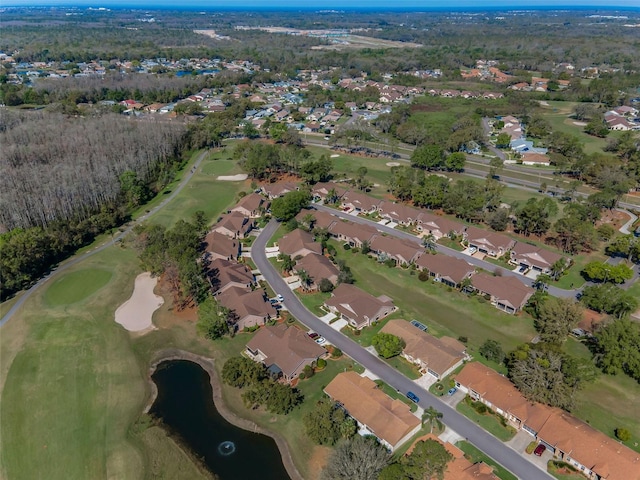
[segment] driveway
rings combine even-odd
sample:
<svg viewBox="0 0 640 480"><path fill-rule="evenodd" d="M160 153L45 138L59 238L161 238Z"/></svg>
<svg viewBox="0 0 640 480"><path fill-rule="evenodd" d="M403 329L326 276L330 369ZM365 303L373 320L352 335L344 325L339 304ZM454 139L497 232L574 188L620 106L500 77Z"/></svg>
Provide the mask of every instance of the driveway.
<svg viewBox="0 0 640 480"><path fill-rule="evenodd" d="M553 459L553 455L548 449L539 457L533 454L527 454L525 450L528 445L533 441L537 441L534 437L523 430L521 430L510 440L505 443L520 454L531 463L542 469L546 470L548 461Z"/></svg>
<svg viewBox="0 0 640 480"><path fill-rule="evenodd" d="M398 391L404 394L412 390L420 399L419 406L424 409L431 406L443 413L443 422L518 477L529 480L552 480L553 478L544 471L532 469L530 462L474 423L440 400L380 359L374 356L350 339L327 325L303 306L295 294L288 289L282 279L266 257L264 250L267 242L279 225L276 221L271 221L254 243L252 250L252 258L256 265L262 272L267 281L275 291L281 291L284 297L284 302L293 316L304 325L320 334L329 342Z"/></svg>

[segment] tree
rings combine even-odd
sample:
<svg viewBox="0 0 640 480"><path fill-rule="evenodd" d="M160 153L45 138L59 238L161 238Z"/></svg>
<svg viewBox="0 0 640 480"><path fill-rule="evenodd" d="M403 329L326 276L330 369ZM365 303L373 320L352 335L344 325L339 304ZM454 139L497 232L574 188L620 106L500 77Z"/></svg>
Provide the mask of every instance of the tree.
<svg viewBox="0 0 640 480"><path fill-rule="evenodd" d="M318 283L318 287L319 291L324 293L331 292L334 288L334 286L332 282L326 278L322 278Z"/></svg>
<svg viewBox="0 0 640 480"><path fill-rule="evenodd" d="M511 136L507 133L501 133L497 136L496 143L496 147L504 149L509 147L511 140Z"/></svg>
<svg viewBox="0 0 640 480"><path fill-rule="evenodd" d="M542 304L535 322L535 327L540 333L540 337L543 342L555 344L561 344L565 342L572 329L582 318L583 310L580 304L571 299L550 297Z"/></svg>
<svg viewBox="0 0 640 480"><path fill-rule="evenodd" d="M509 210L505 208L499 208L494 211L486 213L486 223L494 230L498 231L502 231L506 230L510 220L509 215Z"/></svg>
<svg viewBox="0 0 640 480"><path fill-rule="evenodd" d="M308 206L311 199L311 196L309 192L304 190L299 190L286 193L285 195L274 199L271 206L272 215L277 219L285 222L296 216L304 207Z"/></svg>
<svg viewBox="0 0 640 480"><path fill-rule="evenodd" d="M442 428L442 424L441 420L444 415L433 407L431 406L424 410L422 417L422 423L423 427L426 423L430 428L430 432L434 432L433 431L434 426L438 428L438 429Z"/></svg>
<svg viewBox="0 0 640 480"><path fill-rule="evenodd" d="M628 442L632 437L631 433L628 429L621 427L619 427L615 429L615 436L620 440L623 442Z"/></svg>
<svg viewBox="0 0 640 480"><path fill-rule="evenodd" d="M446 157L445 162L445 166L447 170L452 171L460 172L464 170L465 165L466 161L466 157L464 153L460 152L454 152Z"/></svg>
<svg viewBox="0 0 640 480"><path fill-rule="evenodd" d="M285 273L291 272L295 265L295 263L291 257L290 255L287 255L283 253L279 253L278 256L278 260L282 262L282 272Z"/></svg>
<svg viewBox="0 0 640 480"><path fill-rule="evenodd" d="M269 129L269 135L277 142L283 141L283 137L288 129L287 124L279 122L273 122Z"/></svg>
<svg viewBox="0 0 640 480"><path fill-rule="evenodd" d="M518 233L522 233L526 236L532 234L540 236L546 233L550 227L550 223L549 218L556 213L558 208L556 204L553 200L549 199L538 200L532 197L520 208L516 212L516 222L515 229Z"/></svg>
<svg viewBox="0 0 640 480"><path fill-rule="evenodd" d="M603 312L614 315L621 318L635 311L638 307L638 301L633 295L612 284L608 283L599 285L589 285L583 289L580 301L589 308L599 312Z"/></svg>
<svg viewBox="0 0 640 480"><path fill-rule="evenodd" d="M404 477L409 480L419 480L437 478L442 479L446 470L447 463L454 458L446 449L443 444L435 440L430 439L416 443L411 454L402 458L401 463L403 467Z"/></svg>
<svg viewBox="0 0 640 480"><path fill-rule="evenodd" d="M351 438L340 443L331 454L323 471L321 476L322 480L367 480L376 479L379 473L390 461L390 455L385 448L380 445L375 437L364 437L356 435Z"/></svg>
<svg viewBox="0 0 640 480"><path fill-rule="evenodd" d="M635 263L640 263L640 242L632 235L624 235L618 237L610 244L606 248L606 253L611 256L622 256Z"/></svg>
<svg viewBox="0 0 640 480"><path fill-rule="evenodd" d="M248 358L240 356L236 356L228 359L223 366L222 373L222 380L229 385L240 388L257 384L267 376L265 367L260 363L255 362Z"/></svg>
<svg viewBox="0 0 640 480"><path fill-rule="evenodd" d="M219 315L218 308L214 299L209 295L207 299L198 306L198 321L196 325L196 328L199 334L211 340L216 340L230 333L230 329L225 317Z"/></svg>
<svg viewBox="0 0 640 480"><path fill-rule="evenodd" d="M334 445L341 439L347 439L352 437L356 433L357 427L356 422L350 417L345 412L336 402L333 402L324 396L316 405L313 411L308 412L303 418L306 433L313 442L320 445Z"/></svg>
<svg viewBox="0 0 640 480"><path fill-rule="evenodd" d="M444 165L444 153L441 147L435 144L429 144L416 148L411 156L411 165L418 168L429 170L436 170L442 168Z"/></svg>
<svg viewBox="0 0 640 480"><path fill-rule="evenodd" d="M404 340L394 335L386 333L377 333L372 339L372 344L380 356L384 358L390 358L401 353L403 348L406 346Z"/></svg>
<svg viewBox="0 0 640 480"><path fill-rule="evenodd" d="M505 354L501 346L496 340L488 339L481 345L479 349L479 353L488 360L494 361L499 364L503 362L505 357Z"/></svg>
<svg viewBox="0 0 640 480"><path fill-rule="evenodd" d="M589 280L600 282L623 283L627 280L633 278L633 270L622 262L616 265L612 265L602 262L594 261L587 264L582 271L582 272Z"/></svg>
<svg viewBox="0 0 640 480"><path fill-rule="evenodd" d="M625 318L610 321L596 329L595 334L597 341L593 344L594 356L597 366L602 369L605 374L616 374L622 371L637 381L640 381L640 350L638 346L640 342L640 324Z"/></svg>

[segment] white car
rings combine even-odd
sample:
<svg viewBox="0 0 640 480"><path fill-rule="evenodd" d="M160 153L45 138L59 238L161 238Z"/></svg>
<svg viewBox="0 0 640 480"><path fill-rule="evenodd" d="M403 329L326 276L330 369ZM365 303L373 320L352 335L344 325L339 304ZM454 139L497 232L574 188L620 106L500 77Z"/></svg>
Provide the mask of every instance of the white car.
<svg viewBox="0 0 640 480"><path fill-rule="evenodd" d="M322 345L326 343L326 339L323 337L319 337L315 339L315 342L320 345Z"/></svg>
<svg viewBox="0 0 640 480"><path fill-rule="evenodd" d="M277 296L276 297L279 302L283 302L284 300L284 298L282 294L277 294Z"/></svg>

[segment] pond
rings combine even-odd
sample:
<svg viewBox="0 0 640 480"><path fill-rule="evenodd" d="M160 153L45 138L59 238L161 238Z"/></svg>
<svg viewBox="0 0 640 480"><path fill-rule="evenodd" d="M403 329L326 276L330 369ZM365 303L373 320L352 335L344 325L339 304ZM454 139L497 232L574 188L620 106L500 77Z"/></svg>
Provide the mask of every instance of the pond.
<svg viewBox="0 0 640 480"><path fill-rule="evenodd" d="M274 440L267 436L247 431L231 424L222 417L214 405L209 375L199 364L182 360L173 360L160 363L152 377L158 389L158 395L150 411L152 415L162 420L165 426L182 440L182 444L203 461L207 468L222 480L252 479L267 480L277 480L290 479L284 467L279 450Z"/></svg>

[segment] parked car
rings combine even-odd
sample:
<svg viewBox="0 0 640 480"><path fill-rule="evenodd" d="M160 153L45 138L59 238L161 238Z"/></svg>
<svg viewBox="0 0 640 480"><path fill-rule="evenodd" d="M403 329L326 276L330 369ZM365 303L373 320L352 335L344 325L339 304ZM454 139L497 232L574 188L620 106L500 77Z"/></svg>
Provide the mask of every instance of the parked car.
<svg viewBox="0 0 640 480"><path fill-rule="evenodd" d="M454 388L449 389L447 393L450 396L454 395L456 393L458 389L456 387L452 387Z"/></svg>
<svg viewBox="0 0 640 480"><path fill-rule="evenodd" d="M527 269L527 267L523 265L524 266L520 266L520 268L518 270L519 273L524 274Z"/></svg>
<svg viewBox="0 0 640 480"><path fill-rule="evenodd" d="M418 396L414 393L410 391L405 395L409 398L409 399L416 403L419 403L420 400Z"/></svg>
<svg viewBox="0 0 640 480"><path fill-rule="evenodd" d="M315 339L319 337L319 334L315 332L309 332L308 335L311 339Z"/></svg>
<svg viewBox="0 0 640 480"><path fill-rule="evenodd" d="M474 254L476 253L477 249L476 247L470 247L469 250L469 254L473 255Z"/></svg>
<svg viewBox="0 0 640 480"><path fill-rule="evenodd" d="M320 336L321 337L316 338L315 341L317 344L322 345L326 343L326 339L325 338Z"/></svg>
<svg viewBox="0 0 640 480"><path fill-rule="evenodd" d="M541 443L535 448L534 453L534 455L538 456L542 456L542 455L546 449L545 445Z"/></svg>
<svg viewBox="0 0 640 480"><path fill-rule="evenodd" d="M277 296L276 297L279 302L283 302L284 300L284 298L282 294L277 294Z"/></svg>

